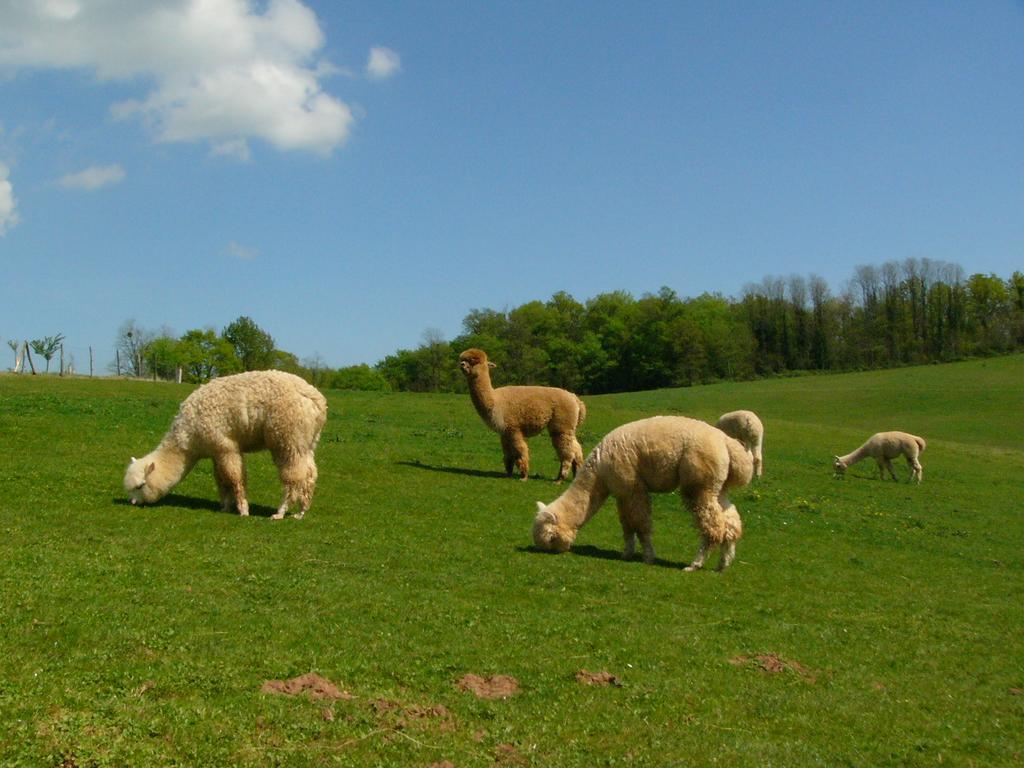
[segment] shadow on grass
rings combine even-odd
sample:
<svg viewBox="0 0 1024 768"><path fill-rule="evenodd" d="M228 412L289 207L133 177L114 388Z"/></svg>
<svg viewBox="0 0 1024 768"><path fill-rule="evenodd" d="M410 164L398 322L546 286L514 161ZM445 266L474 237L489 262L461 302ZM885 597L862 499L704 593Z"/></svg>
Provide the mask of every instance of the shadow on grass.
<svg viewBox="0 0 1024 768"><path fill-rule="evenodd" d="M487 471L456 467L435 466L416 461L399 461L395 464L435 472L464 475L475 477L497 478L502 479L508 477L504 473L495 471Z"/></svg>
<svg viewBox="0 0 1024 768"><path fill-rule="evenodd" d="M169 494L155 504L145 505L138 505L139 509L163 507L172 507L226 514L237 515L237 510L224 511L219 502L209 499L205 499L177 494ZM249 510L250 516L269 518L276 512L276 508L250 503ZM115 498L113 503L123 506L132 506L129 500L122 498Z"/></svg>
<svg viewBox="0 0 1024 768"><path fill-rule="evenodd" d="M630 564L645 565L639 555L630 560L623 560L621 551L601 548L591 545L574 545L566 554L606 560L615 560ZM690 564L670 561L656 557L651 565L661 567L681 570ZM518 546L517 550L524 553L553 556L561 553L540 549L534 545Z"/></svg>

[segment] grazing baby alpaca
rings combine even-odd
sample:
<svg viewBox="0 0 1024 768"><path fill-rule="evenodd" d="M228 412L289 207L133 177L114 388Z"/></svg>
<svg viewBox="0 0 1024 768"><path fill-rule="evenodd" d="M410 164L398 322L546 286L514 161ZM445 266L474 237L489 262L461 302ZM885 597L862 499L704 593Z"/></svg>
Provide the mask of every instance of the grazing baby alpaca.
<svg viewBox="0 0 1024 768"><path fill-rule="evenodd" d="M884 480L886 469L895 482L897 478L890 460L904 455L911 470L911 479L921 483L923 476L923 468L919 461L919 454L925 450L927 444L923 438L899 431L890 431L875 434L856 450L844 456L835 456L834 469L837 476L842 476L848 467L868 457L874 458L878 466L880 478Z"/></svg>
<svg viewBox="0 0 1024 768"><path fill-rule="evenodd" d="M586 416L586 407L577 396L563 389L543 386L506 386L494 390L490 378L490 368L494 367L483 350L469 348L460 355L460 367L467 379L472 401L478 413L487 425L500 435L506 473L511 477L514 467L518 468L522 480L527 479L529 464L529 452L526 438L534 436L547 428L553 445L561 463L557 481L565 480L570 470L575 474L583 461L582 449L574 433Z"/></svg>
<svg viewBox="0 0 1024 768"><path fill-rule="evenodd" d="M154 503L168 493L193 467L200 458L211 458L223 509L227 512L233 504L242 516L248 515L243 453L269 450L277 467L284 490L284 500L272 519L281 519L292 504L300 505L295 517L301 519L310 506L317 478L314 454L327 413L326 400L318 390L297 376L279 371L255 371L215 379L197 389L184 400L169 430L155 450L140 459L132 459L123 480L132 504Z"/></svg>
<svg viewBox="0 0 1024 768"><path fill-rule="evenodd" d="M740 441L753 456L754 476L761 477L763 473L763 459L762 455L764 431L763 425L759 418L754 412L747 410L738 410L723 414L715 425L728 435Z"/></svg>
<svg viewBox="0 0 1024 768"><path fill-rule="evenodd" d="M753 477L753 459L739 442L704 422L677 416L659 416L625 424L612 431L591 451L571 486L549 506L539 502L532 533L535 544L541 549L563 552L570 548L579 529L595 514L610 494L616 499L625 544L623 558L632 558L637 534L642 544L645 563L654 561L650 493L667 493L679 489L701 535L700 549L687 571L702 568L710 548L722 547L718 570L724 570L734 559L736 543L743 533L738 512L725 493L729 488L747 485Z"/></svg>

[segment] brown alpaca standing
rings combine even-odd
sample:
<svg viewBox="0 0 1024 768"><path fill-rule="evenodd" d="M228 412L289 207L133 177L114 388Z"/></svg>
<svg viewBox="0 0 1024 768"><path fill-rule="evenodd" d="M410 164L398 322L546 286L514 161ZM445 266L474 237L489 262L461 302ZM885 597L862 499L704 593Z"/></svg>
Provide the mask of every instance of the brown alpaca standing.
<svg viewBox="0 0 1024 768"><path fill-rule="evenodd" d="M514 467L518 469L521 479L527 479L529 466L529 451L526 438L535 436L547 427L553 445L561 463L557 481L565 479L571 469L574 475L583 462L583 451L574 433L586 416L585 404L574 394L559 388L539 386L508 386L494 389L490 379L490 368L495 367L482 349L468 349L459 356L460 367L467 379L472 401L477 411L486 424L500 435L506 473L511 477Z"/></svg>

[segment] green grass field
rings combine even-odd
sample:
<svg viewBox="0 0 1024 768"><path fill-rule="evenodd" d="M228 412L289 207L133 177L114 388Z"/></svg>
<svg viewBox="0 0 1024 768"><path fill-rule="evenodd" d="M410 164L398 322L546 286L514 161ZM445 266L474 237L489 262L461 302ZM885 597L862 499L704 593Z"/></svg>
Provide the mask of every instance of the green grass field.
<svg viewBox="0 0 1024 768"><path fill-rule="evenodd" d="M611 502L581 531L573 551L559 556L533 551L529 535L536 501L556 498L554 453L544 436L531 441L533 476L525 483L504 478L498 438L482 425L466 396L327 392L330 414L317 455L321 482L306 520L269 521L281 491L267 455L249 457L251 518L220 513L209 461L201 463L160 505L128 506L120 483L128 460L155 447L189 388L169 383L0 376L0 766L700 766L1021 765L1024 751L1024 355L969 363L592 397L581 438L587 452L611 427L657 413L681 413L713 421L725 410L753 408L766 422L765 477L733 495L746 524L736 563L725 573L681 571L697 549L697 535L676 494L655 497L654 566L620 561L621 535ZM830 458L889 428L925 436L923 485L888 482L866 461L834 480ZM264 682L316 672L350 694L335 701L260 692ZM467 673L513 676L520 692L504 700L481 699L455 685ZM612 673L621 685L582 685L575 676L581 670Z"/></svg>

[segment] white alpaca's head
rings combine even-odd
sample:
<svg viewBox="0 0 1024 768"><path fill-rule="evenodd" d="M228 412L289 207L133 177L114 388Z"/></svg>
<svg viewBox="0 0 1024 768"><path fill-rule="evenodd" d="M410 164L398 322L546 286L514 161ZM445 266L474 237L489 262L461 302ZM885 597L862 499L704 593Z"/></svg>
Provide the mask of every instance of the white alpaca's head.
<svg viewBox="0 0 1024 768"><path fill-rule="evenodd" d="M164 495L164 491L157 488L149 482L156 468L155 461L148 457L137 459L132 457L124 478L124 489L129 492L130 503L135 504L151 504L156 502Z"/></svg>
<svg viewBox="0 0 1024 768"><path fill-rule="evenodd" d="M560 522L556 512L549 507L538 501L537 510L532 532L535 545L541 549L561 553L569 550L575 538L576 531Z"/></svg>
<svg viewBox="0 0 1024 768"><path fill-rule="evenodd" d="M835 475L838 477L843 477L847 468L847 464L838 456L834 456L834 464L833 466Z"/></svg>

